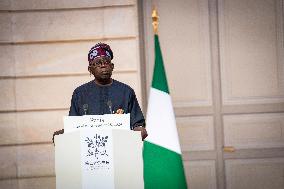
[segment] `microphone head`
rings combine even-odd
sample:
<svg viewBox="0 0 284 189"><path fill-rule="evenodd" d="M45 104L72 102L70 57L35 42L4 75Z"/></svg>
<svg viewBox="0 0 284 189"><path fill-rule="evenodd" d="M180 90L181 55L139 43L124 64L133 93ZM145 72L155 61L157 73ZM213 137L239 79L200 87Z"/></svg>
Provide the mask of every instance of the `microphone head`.
<svg viewBox="0 0 284 189"><path fill-rule="evenodd" d="M88 104L83 104L83 108L85 112L88 108Z"/></svg>

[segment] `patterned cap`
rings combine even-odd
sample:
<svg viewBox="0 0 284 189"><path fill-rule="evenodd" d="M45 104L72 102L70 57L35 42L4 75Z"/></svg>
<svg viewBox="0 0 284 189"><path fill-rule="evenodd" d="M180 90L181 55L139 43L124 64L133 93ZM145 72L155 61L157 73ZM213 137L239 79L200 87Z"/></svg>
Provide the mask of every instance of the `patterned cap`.
<svg viewBox="0 0 284 189"><path fill-rule="evenodd" d="M88 59L89 63L95 59L95 58L102 57L110 57L108 58L113 59L113 53L109 45L103 43L99 43L97 44L93 47L90 50L88 54Z"/></svg>

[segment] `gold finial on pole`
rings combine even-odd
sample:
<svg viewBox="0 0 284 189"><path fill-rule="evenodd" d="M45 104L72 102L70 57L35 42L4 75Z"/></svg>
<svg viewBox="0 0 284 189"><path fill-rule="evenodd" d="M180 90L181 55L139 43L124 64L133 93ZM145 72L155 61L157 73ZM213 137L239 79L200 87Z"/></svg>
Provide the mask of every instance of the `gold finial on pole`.
<svg viewBox="0 0 284 189"><path fill-rule="evenodd" d="M158 20L159 18L158 13L156 7L154 7L152 13L152 23L154 31L154 34L158 34L158 22L159 24Z"/></svg>

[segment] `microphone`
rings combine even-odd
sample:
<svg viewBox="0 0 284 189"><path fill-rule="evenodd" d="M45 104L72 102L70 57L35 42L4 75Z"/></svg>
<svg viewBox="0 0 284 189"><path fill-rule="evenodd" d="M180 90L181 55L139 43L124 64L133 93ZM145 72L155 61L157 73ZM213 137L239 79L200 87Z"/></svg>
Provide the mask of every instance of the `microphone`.
<svg viewBox="0 0 284 189"><path fill-rule="evenodd" d="M83 104L84 115L87 115L88 108L88 104Z"/></svg>
<svg viewBox="0 0 284 189"><path fill-rule="evenodd" d="M112 104L111 100L108 100L107 103L110 113L111 115L112 113Z"/></svg>

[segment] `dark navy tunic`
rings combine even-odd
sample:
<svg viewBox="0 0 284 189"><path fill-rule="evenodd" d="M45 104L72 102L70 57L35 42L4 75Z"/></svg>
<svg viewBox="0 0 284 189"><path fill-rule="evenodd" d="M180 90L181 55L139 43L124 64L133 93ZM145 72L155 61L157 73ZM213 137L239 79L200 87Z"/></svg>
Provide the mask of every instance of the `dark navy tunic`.
<svg viewBox="0 0 284 189"><path fill-rule="evenodd" d="M142 112L139 105L134 91L132 88L125 84L115 80L113 80L112 84L104 86L98 85L93 80L80 86L74 90L71 101L71 105L69 113L69 116L80 116L85 114L90 115L100 115L114 113L119 109L123 109L124 113L130 113L130 123L131 129L138 126L145 126L145 120Z"/></svg>

